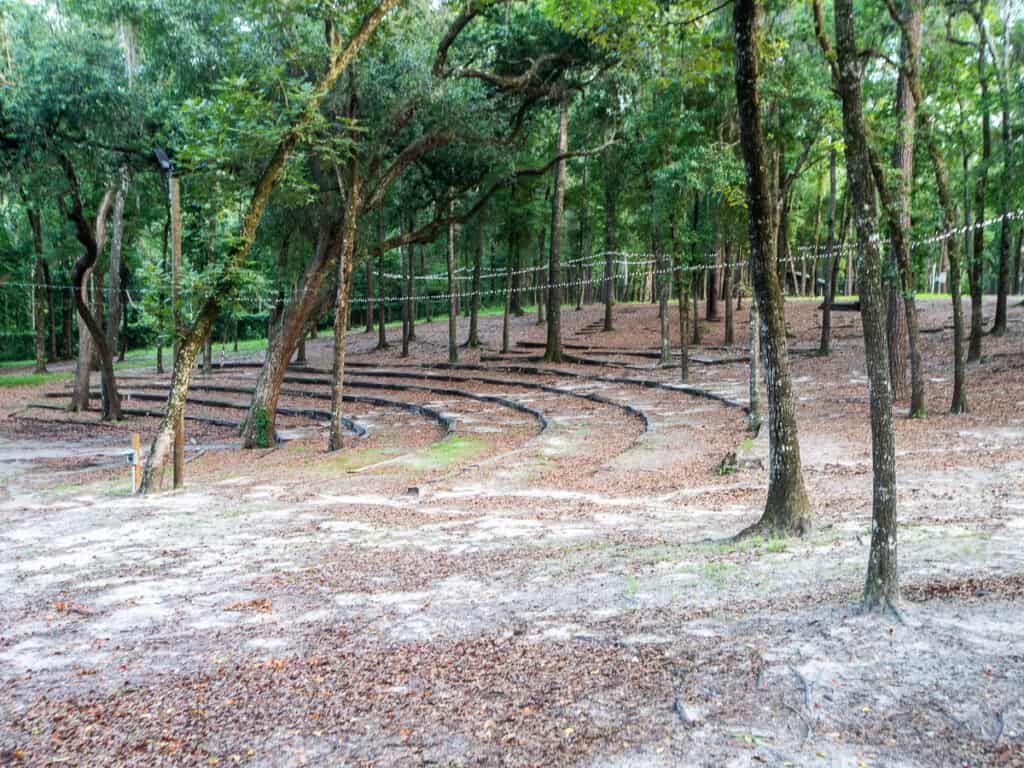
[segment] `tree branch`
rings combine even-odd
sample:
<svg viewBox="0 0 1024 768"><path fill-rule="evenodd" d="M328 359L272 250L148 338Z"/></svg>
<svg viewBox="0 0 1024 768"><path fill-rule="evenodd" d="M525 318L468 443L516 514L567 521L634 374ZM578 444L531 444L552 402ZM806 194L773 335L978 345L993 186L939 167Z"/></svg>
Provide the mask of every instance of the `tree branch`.
<svg viewBox="0 0 1024 768"><path fill-rule="evenodd" d="M813 15L815 35L820 46L827 64L829 67L832 79L834 83L838 82L840 73L838 67L836 53L829 39L825 30L822 0L813 0Z"/></svg>
<svg viewBox="0 0 1024 768"><path fill-rule="evenodd" d="M521 179L544 175L561 160L598 155L615 143L613 137L600 146L586 150L578 150L557 154L542 166L518 169L492 184L474 203L469 209L458 215L446 217L436 217L431 221L416 230L386 239L373 250L375 254L382 250L387 251L407 245L431 242L438 232L450 224L461 225L472 219L495 193L516 183Z"/></svg>

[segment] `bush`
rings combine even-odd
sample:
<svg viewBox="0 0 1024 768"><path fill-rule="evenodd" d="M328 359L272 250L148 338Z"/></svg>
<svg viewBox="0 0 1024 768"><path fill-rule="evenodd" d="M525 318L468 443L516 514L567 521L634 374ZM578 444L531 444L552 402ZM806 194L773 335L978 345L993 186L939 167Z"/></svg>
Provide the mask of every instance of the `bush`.
<svg viewBox="0 0 1024 768"><path fill-rule="evenodd" d="M35 351L35 335L33 331L14 333L0 333L0 362L27 360L34 359Z"/></svg>

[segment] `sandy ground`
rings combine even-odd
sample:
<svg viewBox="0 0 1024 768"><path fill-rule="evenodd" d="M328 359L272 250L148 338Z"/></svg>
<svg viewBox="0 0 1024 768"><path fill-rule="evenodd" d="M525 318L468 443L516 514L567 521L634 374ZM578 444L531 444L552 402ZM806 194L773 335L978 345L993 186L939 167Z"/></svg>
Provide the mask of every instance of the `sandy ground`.
<svg viewBox="0 0 1024 768"><path fill-rule="evenodd" d="M482 318L483 351L463 349L460 368L444 368L446 323L419 326L411 357L374 349L377 337L355 332L349 339L349 415L357 425L344 452L326 455L321 411L329 408L327 340L311 343L309 368L291 373L280 406L304 413L279 417L279 448L241 452L231 423L240 419L258 369L233 365L196 378L189 414L217 422L189 421L188 490L133 498L123 456L135 431L151 437L157 419L136 416L116 426L31 404L66 402L66 383L0 391L0 765L230 765L935 766L1024 765L1024 309L1014 302L1008 336L985 339L985 359L969 368L970 415L950 417L950 320L947 302L925 302L921 313L931 416L897 421L903 621L857 615L870 523L870 451L863 352L857 315L837 314L833 356L814 357L820 319L814 302L793 300L787 309L805 477L818 519L806 540L729 540L759 515L767 483L765 437L746 434L745 310L736 314L736 348L723 349L723 323L708 323L687 390L678 387L678 369L654 364L658 321L653 306L618 306L614 333L595 333L603 308L565 309L563 325L570 362L547 366L535 361L544 330L529 316L514 320L512 354L498 355L502 318ZM127 405L159 410L167 378L141 369L122 376ZM735 451L741 466L723 472L722 460Z"/></svg>

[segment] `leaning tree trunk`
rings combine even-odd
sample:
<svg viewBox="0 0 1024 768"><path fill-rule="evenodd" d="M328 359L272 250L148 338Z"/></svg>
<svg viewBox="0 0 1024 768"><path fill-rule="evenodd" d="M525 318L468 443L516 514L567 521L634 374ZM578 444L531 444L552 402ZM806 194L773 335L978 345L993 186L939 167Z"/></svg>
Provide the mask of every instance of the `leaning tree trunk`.
<svg viewBox="0 0 1024 768"><path fill-rule="evenodd" d="M124 236L124 205L129 182L129 175L126 167L121 168L121 183L118 189L113 211L110 259L110 294L107 312L107 325L106 332L107 342L113 354L118 351L122 309L122 248Z"/></svg>
<svg viewBox="0 0 1024 768"><path fill-rule="evenodd" d="M305 335L313 310L318 306L330 263L335 259L340 248L340 234L331 232L330 219L320 228L313 258L307 266L290 301L285 306L278 322L274 324L268 342L266 357L258 377L249 410L241 429L242 448L266 448L276 444L276 426L277 404L289 361L296 347Z"/></svg>
<svg viewBox="0 0 1024 768"><path fill-rule="evenodd" d="M768 385L770 464L768 496L763 514L759 522L744 532L772 532L804 534L810 530L813 518L811 506L804 486L786 339L783 292L776 267L772 206L764 139L761 126L756 43L761 8L758 0L736 0L734 5L735 75L737 101L739 109L740 141L746 168L746 195L750 225L751 259L756 297L763 316L765 349L764 356Z"/></svg>
<svg viewBox="0 0 1024 768"><path fill-rule="evenodd" d="M563 95L560 107L557 146L557 154L563 157L556 163L555 170L550 235L547 305L547 338L544 358L545 362L562 362L561 317L561 269L560 258L562 221L564 209L566 174L566 163L564 156L568 150L568 97Z"/></svg>
<svg viewBox="0 0 1024 768"><path fill-rule="evenodd" d="M885 300L882 289L879 246L876 226L877 212L861 94L862 66L855 36L852 0L835 0L835 24L838 56L836 84L842 104L846 162L861 260L858 278L867 372L869 377L873 467L873 518L870 551L864 593L865 609L894 609L899 599L897 559L895 444L887 350ZM821 0L814 0L820 9Z"/></svg>
<svg viewBox="0 0 1024 768"><path fill-rule="evenodd" d="M334 46L328 68L312 91L314 95L281 140L255 186L234 245L227 257L225 268L202 307L201 311L181 341L175 363L171 387L165 412L145 465L139 491L143 494L156 489L171 447L174 433L183 416L189 383L197 352L217 317L222 296L230 295L233 283L232 274L245 262L254 242L258 226L275 185L287 161L304 134L307 126L319 115L321 102L386 16L402 0L380 0L363 19L359 27L345 45Z"/></svg>

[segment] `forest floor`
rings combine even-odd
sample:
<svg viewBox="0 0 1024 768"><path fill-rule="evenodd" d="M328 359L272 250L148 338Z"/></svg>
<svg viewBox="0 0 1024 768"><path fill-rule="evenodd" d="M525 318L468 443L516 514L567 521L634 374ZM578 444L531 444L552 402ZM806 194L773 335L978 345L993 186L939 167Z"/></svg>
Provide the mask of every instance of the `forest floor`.
<svg viewBox="0 0 1024 768"><path fill-rule="evenodd" d="M290 374L282 398L278 449L241 452L235 432L258 368L237 364L195 376L190 414L216 422L188 421L187 491L132 497L124 457L134 431L151 438L157 418L133 416L117 426L37 405L67 403L68 381L0 391L0 764L100 766L570 765L593 766L1022 766L1024 754L1024 309L1016 299L1005 338L985 337L985 359L969 368L970 415L949 416L951 331L948 301L921 303L931 416L897 419L902 619L857 615L870 533L871 466L867 389L858 315L837 312L833 356L815 357L820 320L816 301L790 300L787 309L804 476L817 515L815 531L805 539L732 541L731 537L758 518L766 494L766 430L755 440L746 433L746 311L736 313L736 347L723 348L723 322L704 323L703 347L694 349L690 390L677 387L678 367L656 367L657 308L637 304L617 306L614 333L598 332L603 307L564 310L565 364L537 363L545 330L529 315L512 322L513 353L499 356L501 317L481 318L482 352L461 348L463 367L444 369L446 322L419 325L410 358L401 359L394 330L389 351L375 351L376 335L355 332L349 338L348 413L360 430L340 454L323 453L330 340L311 341L309 365ZM141 369L121 371L126 407L160 411L168 377ZM230 362L259 362L252 352Z"/></svg>

